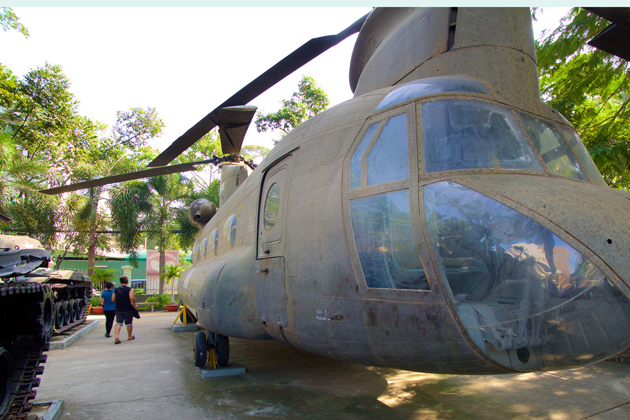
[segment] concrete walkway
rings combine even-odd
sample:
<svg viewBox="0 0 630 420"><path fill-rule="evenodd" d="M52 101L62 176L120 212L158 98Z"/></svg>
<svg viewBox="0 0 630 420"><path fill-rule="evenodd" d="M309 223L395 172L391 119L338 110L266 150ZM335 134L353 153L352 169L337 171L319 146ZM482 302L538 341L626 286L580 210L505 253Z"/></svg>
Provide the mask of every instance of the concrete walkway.
<svg viewBox="0 0 630 420"><path fill-rule="evenodd" d="M60 419L154 420L165 419L427 419L624 419L630 419L630 365L607 362L581 369L545 373L496 376L469 376L425 374L391 369L377 368L337 361L303 352L278 342L230 339L231 361L245 366L248 373L235 377L202 379L193 364L193 332L172 332L170 327L175 315L161 312L145 313L140 320L134 320L136 340L114 345L113 339L104 338L104 317L89 317L101 320L101 325L65 350L50 350L36 401L63 399L65 407Z"/></svg>

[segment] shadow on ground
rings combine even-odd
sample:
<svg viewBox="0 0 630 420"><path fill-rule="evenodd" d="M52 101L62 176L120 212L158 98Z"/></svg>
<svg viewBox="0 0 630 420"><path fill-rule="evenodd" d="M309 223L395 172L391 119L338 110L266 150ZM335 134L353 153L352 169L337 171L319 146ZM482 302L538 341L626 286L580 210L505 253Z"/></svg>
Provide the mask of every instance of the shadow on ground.
<svg viewBox="0 0 630 420"><path fill-rule="evenodd" d="M156 313L144 315L135 328L136 340L117 345L103 337L102 326L66 349L50 351L37 400L63 399L66 407L60 419L186 419L201 418L224 419L443 419L625 419L630 418L630 366L609 362L581 369L546 373L494 376L436 375L373 367L333 360L298 350L278 342L231 339L231 362L246 366L247 374L234 377L202 379L193 365L193 332L174 333L169 329L173 314Z"/></svg>

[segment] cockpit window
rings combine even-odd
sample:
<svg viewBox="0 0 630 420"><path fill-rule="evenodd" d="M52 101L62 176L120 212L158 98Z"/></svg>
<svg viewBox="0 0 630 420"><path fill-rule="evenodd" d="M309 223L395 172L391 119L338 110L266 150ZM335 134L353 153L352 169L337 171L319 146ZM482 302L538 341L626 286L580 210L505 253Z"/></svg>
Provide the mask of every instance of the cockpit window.
<svg viewBox="0 0 630 420"><path fill-rule="evenodd" d="M362 185L362 167L366 170L367 186L405 179L409 177L407 127L407 114L398 114L386 121L376 140L373 139L382 122L372 124L366 132L353 155L350 164L350 189L356 189L366 185Z"/></svg>
<svg viewBox="0 0 630 420"><path fill-rule="evenodd" d="M470 79L458 77L436 77L423 79L408 83L390 92L382 101L374 111L378 111L414 98L439 93L453 92L472 93L489 94L488 90L484 84L478 81Z"/></svg>
<svg viewBox="0 0 630 420"><path fill-rule="evenodd" d="M427 279L416 245L412 232L410 217L409 198L409 190L402 190L355 199L350 202L352 225L360 261L368 288L429 290Z"/></svg>
<svg viewBox="0 0 630 420"><path fill-rule="evenodd" d="M422 117L426 173L445 171L482 168L497 168L521 170L545 171L519 125L513 113L506 108L485 102L466 100L444 100L425 103L422 107Z"/></svg>
<svg viewBox="0 0 630 420"><path fill-rule="evenodd" d="M519 370L531 370L589 363L604 359L628 347L630 340L630 303L607 276L587 258L561 238L537 222L489 197L452 181L442 181L424 187L425 218L440 272L454 302L459 317L470 337L484 353L506 367Z"/></svg>
<svg viewBox="0 0 630 420"><path fill-rule="evenodd" d="M380 124L381 123L375 123L370 126L366 132L358 147L354 153L351 160L350 169L351 173L350 176L350 189L355 189L361 187L361 164L363 155L365 151L369 145Z"/></svg>
<svg viewBox="0 0 630 420"><path fill-rule="evenodd" d="M546 122L524 114L518 114L525 128L550 172L555 175L587 181L589 180L582 170L575 157L562 138L560 134L552 123Z"/></svg>
<svg viewBox="0 0 630 420"><path fill-rule="evenodd" d="M605 181L586 148L575 131L564 126L560 126L560 130L572 150L576 155L580 162L580 163L591 179L596 185L607 186Z"/></svg>
<svg viewBox="0 0 630 420"><path fill-rule="evenodd" d="M401 114L389 119L386 123L374 145L367 156L367 164L366 168L367 178L367 186L372 185L379 184L396 180L407 179L409 175L408 163L407 128L407 123L406 114Z"/></svg>

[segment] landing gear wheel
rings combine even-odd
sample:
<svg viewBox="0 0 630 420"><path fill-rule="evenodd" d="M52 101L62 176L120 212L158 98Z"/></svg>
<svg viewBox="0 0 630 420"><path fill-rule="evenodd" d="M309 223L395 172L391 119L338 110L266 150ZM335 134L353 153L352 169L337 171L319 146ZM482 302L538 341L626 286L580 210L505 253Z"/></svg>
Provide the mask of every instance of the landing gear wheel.
<svg viewBox="0 0 630 420"><path fill-rule="evenodd" d="M206 333L200 331L195 334L194 350L194 354L195 366L201 368L205 366L207 362L207 352Z"/></svg>
<svg viewBox="0 0 630 420"><path fill-rule="evenodd" d="M227 336L216 334L217 359L217 364L220 366L227 366L229 359L229 340Z"/></svg>
<svg viewBox="0 0 630 420"><path fill-rule="evenodd" d="M65 315L65 311L62 302L55 302L54 306L55 328L58 329L62 328L64 324Z"/></svg>
<svg viewBox="0 0 630 420"><path fill-rule="evenodd" d="M9 352L0 347L0 418L4 418L3 416L10 407L11 394L11 390L13 383L13 374L12 359Z"/></svg>

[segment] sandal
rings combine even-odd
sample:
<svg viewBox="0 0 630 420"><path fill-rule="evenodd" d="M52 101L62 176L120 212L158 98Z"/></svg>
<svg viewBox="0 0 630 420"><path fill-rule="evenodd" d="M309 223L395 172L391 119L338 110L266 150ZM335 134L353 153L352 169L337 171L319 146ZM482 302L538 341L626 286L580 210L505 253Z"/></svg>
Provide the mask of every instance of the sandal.
<svg viewBox="0 0 630 420"><path fill-rule="evenodd" d="M135 336L130 336L132 337L127 340L128 341L136 339L135 338Z"/></svg>
<svg viewBox="0 0 630 420"><path fill-rule="evenodd" d="M121 344L121 341L120 340L116 340L115 343L116 344Z"/></svg>

